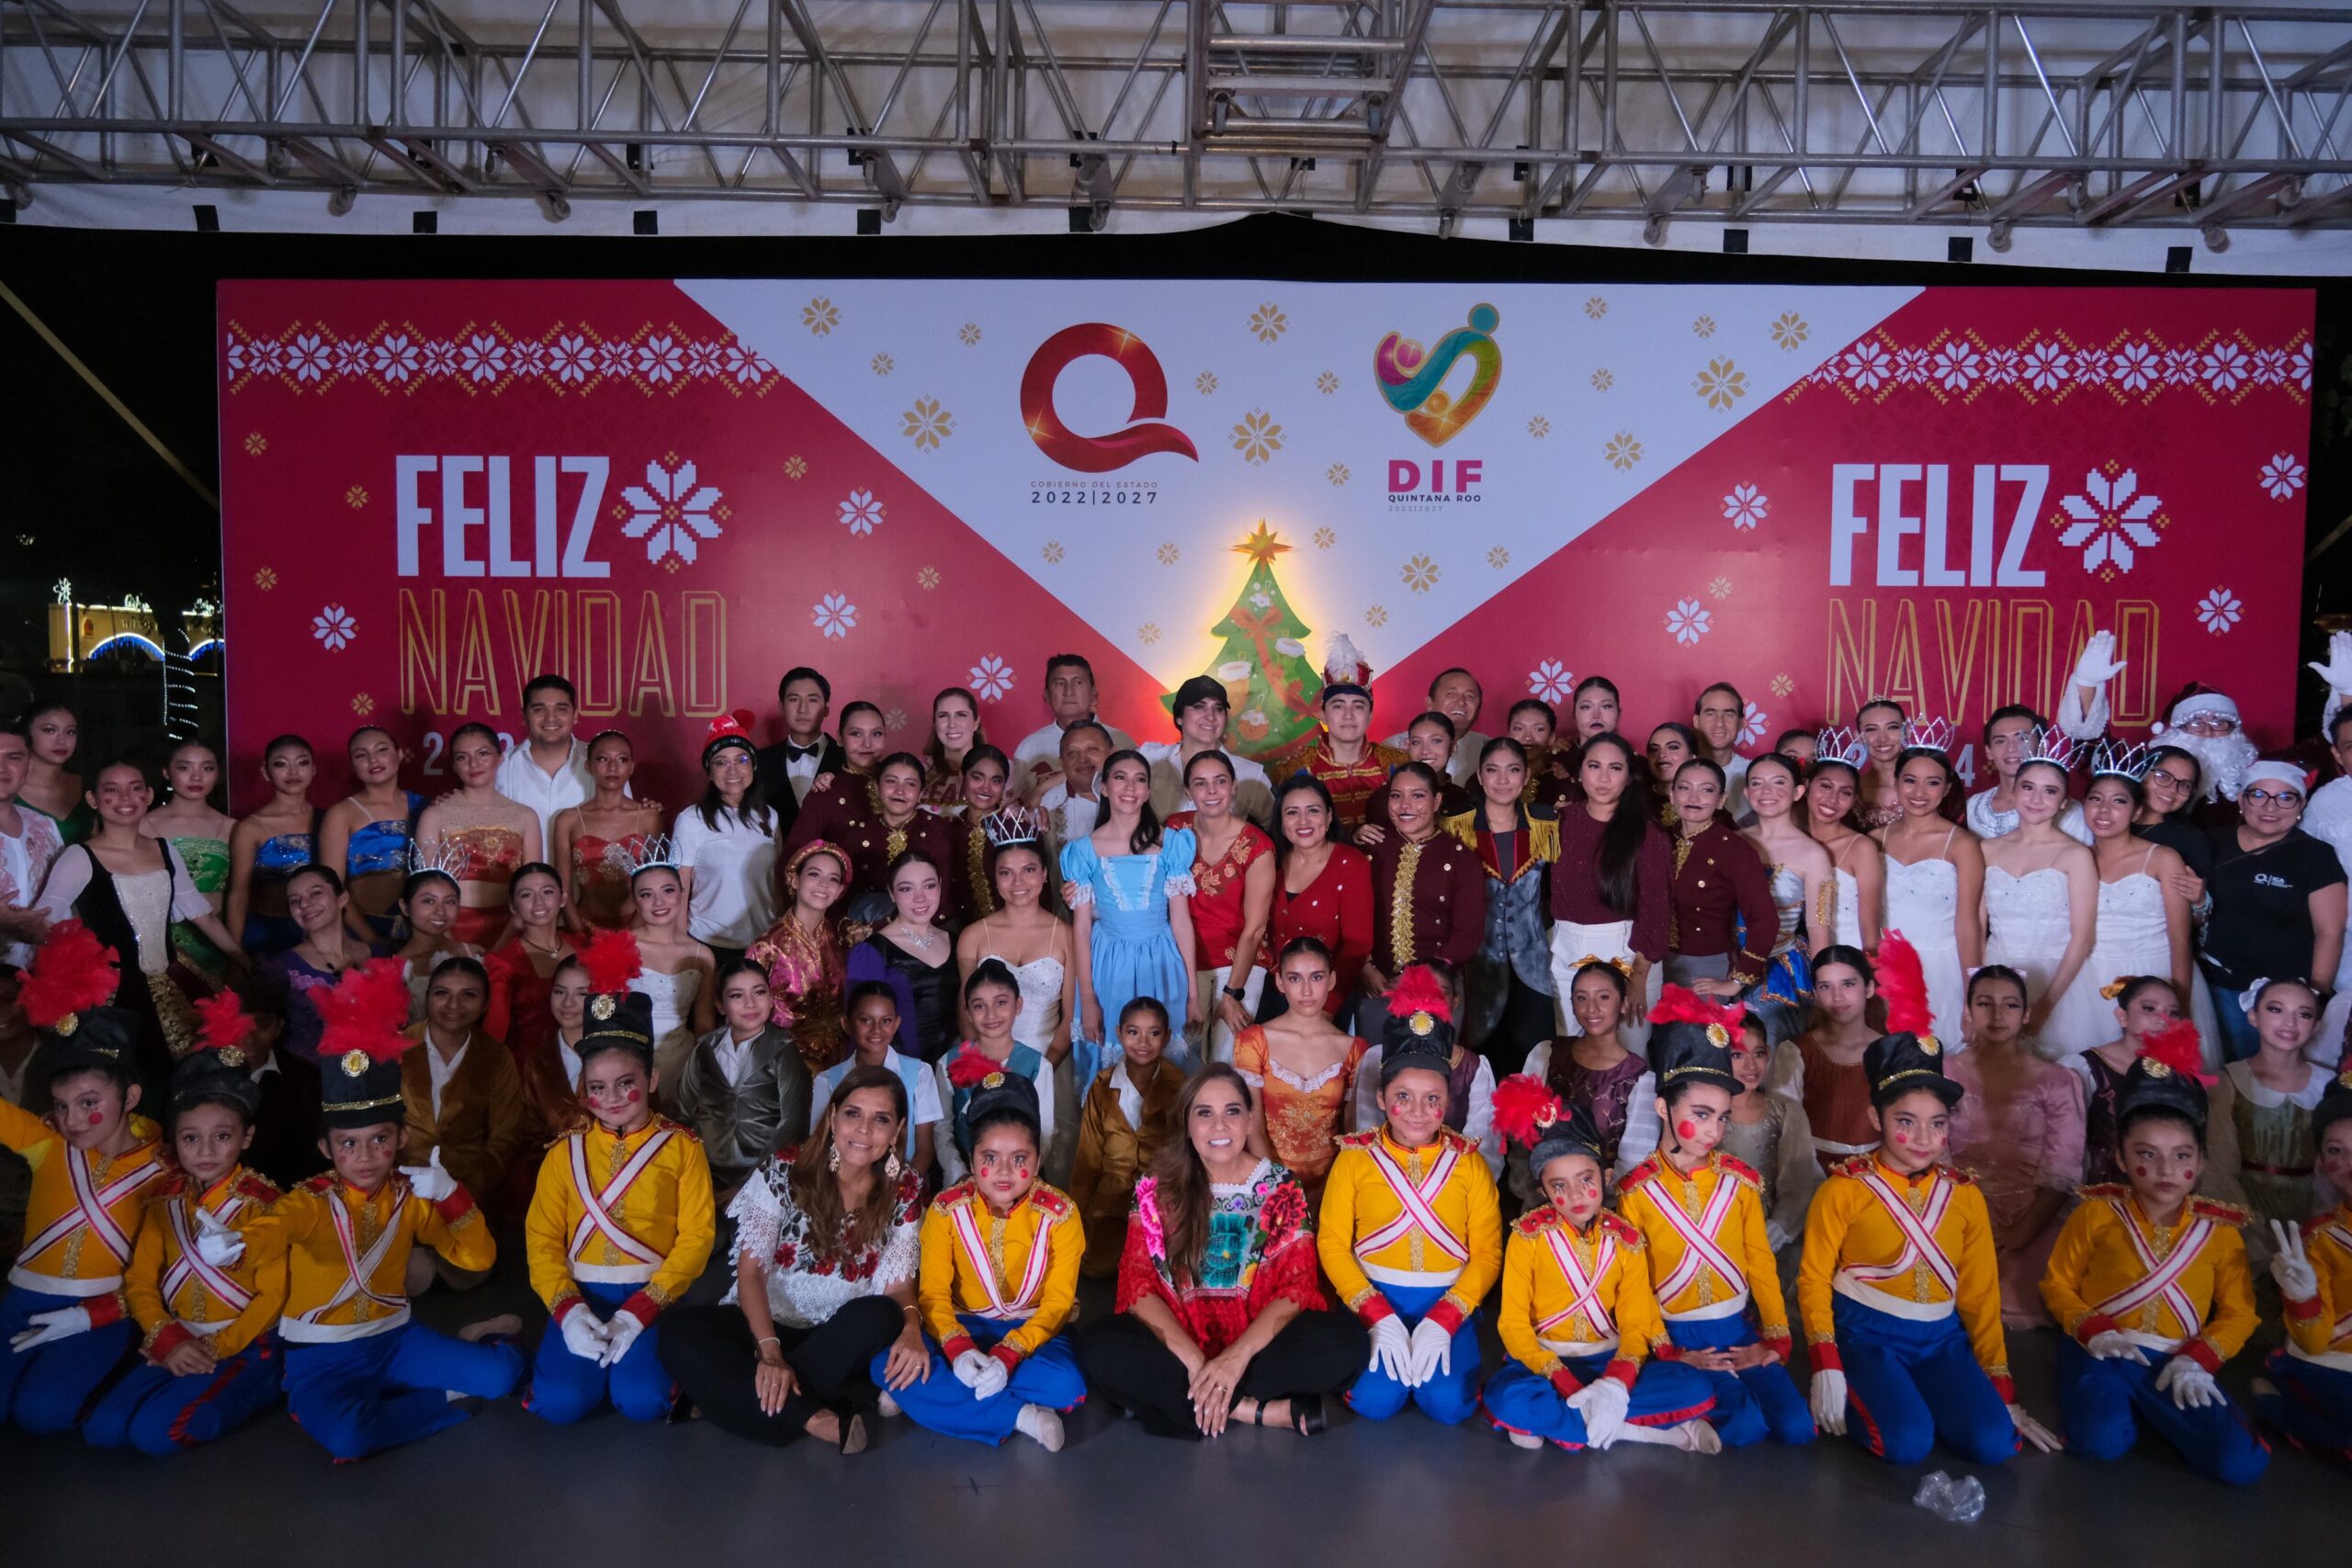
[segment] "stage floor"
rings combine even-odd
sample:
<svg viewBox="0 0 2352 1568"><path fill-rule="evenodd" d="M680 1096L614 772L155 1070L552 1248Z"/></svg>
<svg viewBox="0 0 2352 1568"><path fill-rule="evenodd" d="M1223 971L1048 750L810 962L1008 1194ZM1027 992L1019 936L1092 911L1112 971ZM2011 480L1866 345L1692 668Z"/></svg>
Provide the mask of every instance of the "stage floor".
<svg viewBox="0 0 2352 1568"><path fill-rule="evenodd" d="M1476 1422L1447 1430L1411 1412L1384 1425L1352 1420L1315 1439L1246 1428L1201 1445L1156 1440L1099 1402L1072 1416L1067 1448L1054 1456L1020 1438L995 1451L883 1421L873 1449L851 1460L812 1443L767 1450L696 1423L639 1427L609 1412L571 1428L541 1423L509 1399L440 1437L338 1468L280 1412L219 1444L165 1461L0 1430L12 1562L66 1565L93 1553L125 1568L200 1553L247 1568L311 1567L328 1558L472 1563L777 1562L813 1550L826 1561L1031 1563L1390 1563L1438 1568L1474 1563L1889 1563L1925 1568L2144 1562L2341 1568L2352 1536L2352 1471L2281 1447L2262 1483L2238 1490L2199 1480L2154 1445L2116 1464L2029 1455L1985 1472L1986 1514L1973 1526L1949 1525L1909 1503L1917 1476L1932 1469L1966 1470L1940 1451L1917 1470L1893 1470L1838 1438L1800 1451L1767 1445L1712 1459L1633 1447L1596 1455L1518 1451ZM444 1328L526 1301L518 1247L483 1289L461 1298L438 1290L420 1303L419 1317ZM2051 1419L2052 1335L2015 1336L2011 1352L2030 1404ZM2223 1381L2243 1397L2251 1353Z"/></svg>

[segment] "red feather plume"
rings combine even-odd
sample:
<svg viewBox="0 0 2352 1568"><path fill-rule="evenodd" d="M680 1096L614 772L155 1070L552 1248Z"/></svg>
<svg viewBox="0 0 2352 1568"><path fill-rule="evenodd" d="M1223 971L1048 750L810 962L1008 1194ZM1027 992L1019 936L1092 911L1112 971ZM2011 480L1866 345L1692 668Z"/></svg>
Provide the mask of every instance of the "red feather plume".
<svg viewBox="0 0 2352 1568"><path fill-rule="evenodd" d="M397 1061L412 1044L401 1033L407 1022L412 998L398 960L379 957L346 970L333 988L311 993L323 1024L318 1049L321 1057L332 1059L356 1049L378 1062Z"/></svg>
<svg viewBox="0 0 2352 1568"><path fill-rule="evenodd" d="M2159 1063L2208 1087L2215 1081L2215 1076L2205 1071L2199 1034L2194 1023L2188 1017L2176 1020L2165 1028L2143 1038L2140 1053L2142 1058Z"/></svg>
<svg viewBox="0 0 2352 1568"><path fill-rule="evenodd" d="M108 1002L115 996L119 982L119 954L78 919L62 921L52 927L21 980L20 1001L28 1021L37 1029L50 1029L65 1017Z"/></svg>
<svg viewBox="0 0 2352 1568"><path fill-rule="evenodd" d="M224 990L213 996L196 1000L193 1005L199 1017L202 1035L207 1048L218 1051L239 1046L251 1037L255 1028L255 1021L244 1011L241 998L233 990Z"/></svg>
<svg viewBox="0 0 2352 1568"><path fill-rule="evenodd" d="M988 1056L969 1043L964 1044L949 1064L947 1077L952 1087L967 1089L978 1088L989 1075L1002 1070L1003 1065Z"/></svg>
<svg viewBox="0 0 2352 1568"><path fill-rule="evenodd" d="M600 930L580 953L581 963L587 976L592 994L612 994L627 990L629 983L642 973L641 956L635 936L625 930Z"/></svg>
<svg viewBox="0 0 2352 1568"><path fill-rule="evenodd" d="M1888 1032L1926 1036L1932 1032L1933 1014L1921 962L1916 950L1898 931L1889 931L1883 934L1875 971L1877 992L1885 1004Z"/></svg>
<svg viewBox="0 0 2352 1568"><path fill-rule="evenodd" d="M1493 1091L1492 1109L1495 1128L1509 1141L1532 1149L1547 1121L1557 1118L1562 1109L1560 1100L1541 1078L1524 1073L1505 1078Z"/></svg>
<svg viewBox="0 0 2352 1568"><path fill-rule="evenodd" d="M1385 998L1389 1016L1402 1019L1424 1010L1443 1023L1453 1021L1445 987L1432 970L1423 964L1415 964L1404 970L1390 988Z"/></svg>
<svg viewBox="0 0 2352 1568"><path fill-rule="evenodd" d="M1688 1023L1704 1026L1719 1024L1736 1034L1745 1021L1747 1010L1744 1003L1735 1002L1727 1006L1711 998L1702 998L1682 987L1669 984L1664 987L1659 1001L1648 1010L1647 1018L1651 1023Z"/></svg>

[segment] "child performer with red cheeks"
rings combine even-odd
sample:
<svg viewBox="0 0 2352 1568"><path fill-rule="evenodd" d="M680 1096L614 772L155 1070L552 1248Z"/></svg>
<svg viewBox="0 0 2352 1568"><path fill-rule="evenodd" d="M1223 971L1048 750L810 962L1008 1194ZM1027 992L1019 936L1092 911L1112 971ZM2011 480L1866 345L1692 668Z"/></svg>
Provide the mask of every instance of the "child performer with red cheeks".
<svg viewBox="0 0 2352 1568"><path fill-rule="evenodd" d="M582 1064L580 1097L587 1115L549 1146L524 1226L531 1282L550 1311L549 1331L540 1339L527 1406L558 1425L582 1421L608 1398L622 1414L638 1422L664 1419L674 1403L674 1387L659 1354L657 1316L698 1279L715 1243L715 1217L710 1169L701 1144L693 1131L653 1111L657 1081L650 998L624 989L592 995L578 1052Z"/></svg>
<svg viewBox="0 0 2352 1568"><path fill-rule="evenodd" d="M2061 1442L2017 1404L2008 1371L1989 1209L1970 1178L1944 1162L1951 1109L1964 1092L1944 1074L1918 955L1898 932L1886 933L1877 971L1891 1032L1872 1042L1863 1056L1879 1148L1836 1164L1816 1194L1808 1216L1797 1290L1809 1337L1813 1414L1820 1430L1852 1437L1871 1452L1899 1465L1919 1462L1938 1438L1972 1462L1998 1464L2018 1451L2020 1437L2043 1451L2056 1451Z"/></svg>
<svg viewBox="0 0 2352 1568"><path fill-rule="evenodd" d="M1657 1111L1662 1130L1659 1149L1619 1179L1620 1213L1640 1232L1666 1335L1655 1356L1704 1373L1714 1398L1712 1421L1727 1447L1745 1447L1767 1437L1792 1446L1812 1442L1815 1426L1786 1368L1792 1337L1761 1202L1762 1179L1755 1170L1717 1150L1740 1087L1727 1049L1743 1030L1744 1009L1727 1008L1669 985L1651 1012L1650 1062L1657 1081Z"/></svg>
<svg viewBox="0 0 2352 1568"><path fill-rule="evenodd" d="M1454 1032L1443 986L1426 964L1406 969L1390 987L1380 1071L1383 1122L1378 1127L1342 1137L1324 1190L1317 1236L1318 1257L1337 1295L1371 1332L1372 1361L1346 1395L1354 1411L1373 1420L1392 1417L1409 1401L1446 1426L1464 1421L1477 1407L1480 1348L1471 1316L1496 1280L1501 1262L1501 1223L1493 1176L1476 1144L1446 1125Z"/></svg>
<svg viewBox="0 0 2352 1568"><path fill-rule="evenodd" d="M256 1028L232 991L195 1003L205 1047L179 1063L170 1086L170 1146L179 1169L159 1190L138 1237L124 1292L141 1334L142 1358L104 1397L84 1423L84 1437L93 1447L132 1447L159 1457L206 1443L234 1430L280 1401L283 1355L274 1332L287 1292L284 1239L274 1212L281 1195L275 1185L241 1164L253 1141L262 1097L243 1048Z"/></svg>
<svg viewBox="0 0 2352 1568"><path fill-rule="evenodd" d="M1497 1089L1497 1120L1506 1137L1529 1148L1530 1166L1547 1201L1512 1224L1503 1266L1500 1336L1512 1361L1487 1385L1483 1403L1488 1420L1518 1447L1539 1450L1547 1439L1566 1450L1606 1449L1621 1441L1652 1443L1710 1454L1721 1451L1723 1439L1704 1418L1714 1402L1707 1375L1694 1368L1648 1358L1665 1339L1641 1231L1603 1206L1605 1168L1599 1134L1585 1110L1566 1106L1538 1079L1520 1075Z"/></svg>
<svg viewBox="0 0 2352 1568"><path fill-rule="evenodd" d="M2129 1071L2118 1097L2119 1144L2128 1181L2085 1186L2056 1242L2040 1289L2051 1313L2070 1337L2060 1346L2057 1371L2062 1425L2070 1450L2103 1461L2131 1451L2143 1425L2171 1442L2196 1472L2232 1484L2251 1483L2267 1468L2269 1450L2214 1380L2221 1364L2242 1348L2259 1321L2241 1229L2252 1217L2244 1208L2194 1195L2204 1164L2208 1105L2192 1031L2175 1060L2144 1055Z"/></svg>
<svg viewBox="0 0 2352 1568"><path fill-rule="evenodd" d="M51 1111L45 1121L0 1098L0 1144L24 1156L33 1172L22 1244L0 1304L0 1419L34 1433L59 1433L74 1427L90 1397L122 1359L133 1337L121 1287L154 1185L166 1176L156 1123L136 1114L138 1015L109 1005L118 983L117 953L75 919L54 925L22 981L19 1004L40 1036L31 1071L47 1081Z"/></svg>
<svg viewBox="0 0 2352 1568"><path fill-rule="evenodd" d="M2301 1226L2271 1222L2278 1247L2269 1267L2283 1299L2288 1343L2271 1355L2255 1390L2257 1411L2296 1443L2352 1461L2352 1067L2346 1068L2325 1090L2312 1115L2312 1130L2322 1175L2341 1197L2335 1208Z"/></svg>
<svg viewBox="0 0 2352 1568"><path fill-rule="evenodd" d="M316 993L322 1028L324 1152L334 1168L284 1197L277 1212L288 1241L288 1293L278 1333L287 1345L285 1382L290 1415L339 1461L348 1461L432 1435L468 1418L459 1398L496 1399L513 1392L527 1370L520 1350L497 1339L452 1338L412 1321L404 1284L409 1256L419 1243L462 1269L485 1273L495 1264L496 1245L471 1195L435 1162L423 1167L399 1165L406 1133L401 1066L409 996L398 961L379 958L347 971L334 989ZM465 1335L503 1325L474 1325Z"/></svg>

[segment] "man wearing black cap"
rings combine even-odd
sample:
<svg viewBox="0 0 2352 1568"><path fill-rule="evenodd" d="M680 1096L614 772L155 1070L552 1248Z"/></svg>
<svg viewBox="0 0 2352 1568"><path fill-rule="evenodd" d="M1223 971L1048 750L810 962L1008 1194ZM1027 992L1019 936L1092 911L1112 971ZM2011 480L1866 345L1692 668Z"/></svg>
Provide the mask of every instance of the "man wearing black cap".
<svg viewBox="0 0 2352 1568"><path fill-rule="evenodd" d="M1179 739L1172 742L1149 742L1136 748L1150 765L1153 809L1162 821L1174 812L1193 808L1183 780L1192 759L1206 750L1224 750L1232 763L1236 780L1235 812L1270 831L1272 828L1273 802L1268 773L1260 764L1229 750L1226 739L1229 705L1226 686L1212 676L1195 675L1182 682L1172 701L1172 714Z"/></svg>

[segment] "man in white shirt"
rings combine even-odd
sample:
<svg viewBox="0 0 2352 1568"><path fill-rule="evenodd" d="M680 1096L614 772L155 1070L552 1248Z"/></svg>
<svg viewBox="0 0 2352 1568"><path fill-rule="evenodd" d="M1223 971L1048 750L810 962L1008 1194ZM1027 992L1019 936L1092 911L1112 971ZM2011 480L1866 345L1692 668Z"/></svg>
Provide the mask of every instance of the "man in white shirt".
<svg viewBox="0 0 2352 1568"><path fill-rule="evenodd" d="M1179 685L1173 711L1179 736L1178 741L1148 743L1136 748L1150 765L1152 808L1163 821L1175 812L1193 808L1184 782L1184 772L1194 756L1212 750L1223 750L1232 762L1236 784L1233 811L1269 830L1272 828L1273 799L1269 776L1261 765L1227 749L1226 736L1229 705L1225 684L1215 677L1196 674Z"/></svg>
<svg viewBox="0 0 2352 1568"><path fill-rule="evenodd" d="M535 677L525 688L522 700L527 739L508 751L494 775L497 792L532 809L540 820L543 845L553 845L552 820L562 809L581 804L593 794L594 783L588 768L587 747L574 737L578 704L573 685L560 674L546 673Z"/></svg>
<svg viewBox="0 0 2352 1568"><path fill-rule="evenodd" d="M1090 833L1095 826L1100 804L1097 787L1101 768L1114 749L1110 730L1097 720L1081 719L1061 734L1058 758L1062 771L1039 794L1035 807L1048 816L1050 866L1057 868L1060 847Z"/></svg>
<svg viewBox="0 0 2352 1568"><path fill-rule="evenodd" d="M1073 727L1087 722L1102 723L1096 716L1097 688L1090 663L1082 655L1068 653L1052 655L1046 665L1045 694L1053 720L1023 738L1012 750L1009 792L1015 799L1029 798L1042 806L1042 793L1060 767L1062 737ZM1134 746L1132 739L1104 725L1114 750Z"/></svg>
<svg viewBox="0 0 2352 1568"><path fill-rule="evenodd" d="M29 763L28 738L18 730L0 730L0 964L21 969L31 961L32 946L46 936L50 921L35 906L50 864L61 851L61 840L53 823L41 814L22 812L17 803Z"/></svg>
<svg viewBox="0 0 2352 1568"><path fill-rule="evenodd" d="M1454 784L1474 789L1479 754L1489 738L1474 728L1483 704L1483 692L1476 678L1465 669L1455 667L1440 672L1428 691L1428 709L1446 714L1456 730L1449 774ZM1409 750L1409 732L1397 732L1384 742L1393 748Z"/></svg>

